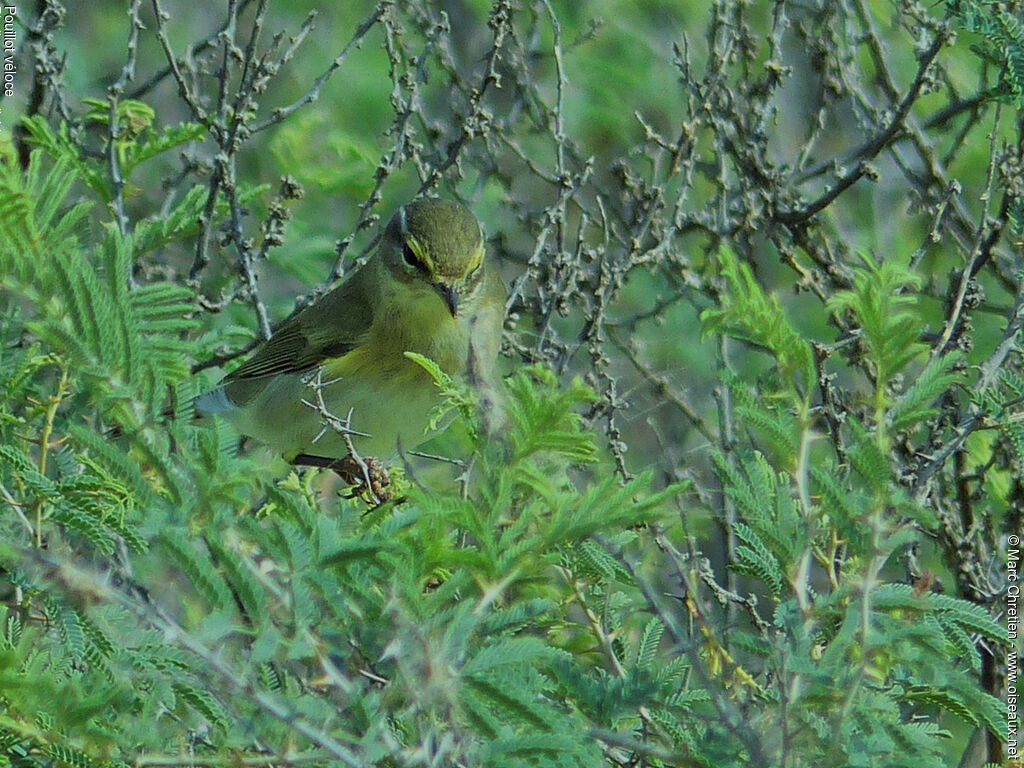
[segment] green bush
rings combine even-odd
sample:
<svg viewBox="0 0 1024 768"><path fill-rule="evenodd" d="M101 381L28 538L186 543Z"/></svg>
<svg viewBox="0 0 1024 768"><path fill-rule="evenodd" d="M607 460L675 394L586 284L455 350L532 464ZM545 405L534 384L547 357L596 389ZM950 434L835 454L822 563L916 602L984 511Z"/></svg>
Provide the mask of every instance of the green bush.
<svg viewBox="0 0 1024 768"><path fill-rule="evenodd" d="M974 766L1001 761L1007 736L1005 591L1006 535L1020 531L1024 413L1021 107L1024 30L1015 3L713 3L687 19L673 3L513 4L439 6L410 2L327 10L319 22L267 4L231 3L225 13L128 2L128 29L97 23L122 5L96 6L94 29L51 2L21 21L17 92L0 115L0 764L15 766L318 765L617 766ZM426 190L466 200L481 217L510 290L503 359L504 424L495 437L465 383L437 379L455 425L391 468L394 496L381 503L347 495L328 471L298 471L217 423L194 423L188 403L297 306L312 299L369 252L379 217ZM67 64L66 52L94 68L92 82Z"/></svg>

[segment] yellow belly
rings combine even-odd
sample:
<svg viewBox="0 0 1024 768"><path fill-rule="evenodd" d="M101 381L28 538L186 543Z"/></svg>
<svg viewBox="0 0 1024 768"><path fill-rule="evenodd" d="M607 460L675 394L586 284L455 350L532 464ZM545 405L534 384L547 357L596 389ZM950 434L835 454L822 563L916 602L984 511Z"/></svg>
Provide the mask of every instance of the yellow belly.
<svg viewBox="0 0 1024 768"><path fill-rule="evenodd" d="M439 391L425 371L417 364L404 358L384 367L363 350L355 350L342 358L325 364L321 375L323 400L329 413L342 419L351 417L350 429L363 435L352 434L353 445L361 455L387 459L396 455L399 444L404 449L413 448L429 437L425 432L430 411L439 401ZM342 436L325 426L318 410L302 402L316 403L316 389L308 383L313 376L277 375L246 408L224 414L240 431L287 455L302 453L337 459L348 453Z"/></svg>

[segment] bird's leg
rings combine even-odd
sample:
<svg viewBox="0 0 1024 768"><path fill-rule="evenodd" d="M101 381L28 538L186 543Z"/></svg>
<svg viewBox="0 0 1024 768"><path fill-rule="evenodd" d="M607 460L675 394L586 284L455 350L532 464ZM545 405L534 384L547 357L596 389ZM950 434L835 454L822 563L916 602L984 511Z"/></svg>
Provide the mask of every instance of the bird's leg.
<svg viewBox="0 0 1024 768"><path fill-rule="evenodd" d="M305 466L323 468L328 468L338 460L321 456L306 454L299 454L292 458L289 463L294 466Z"/></svg>
<svg viewBox="0 0 1024 768"><path fill-rule="evenodd" d="M336 459L308 454L299 454L289 462L294 466L307 466L332 469L347 485L354 487L352 496L367 494L376 505L391 500L393 495L390 489L390 477L383 463L375 457L359 458L349 455Z"/></svg>
<svg viewBox="0 0 1024 768"><path fill-rule="evenodd" d="M350 455L345 455L330 466L332 470L354 487L354 493L359 495L368 494L370 499L378 504L391 500L393 495L390 487L391 481L388 473L382 461L374 457L360 458Z"/></svg>

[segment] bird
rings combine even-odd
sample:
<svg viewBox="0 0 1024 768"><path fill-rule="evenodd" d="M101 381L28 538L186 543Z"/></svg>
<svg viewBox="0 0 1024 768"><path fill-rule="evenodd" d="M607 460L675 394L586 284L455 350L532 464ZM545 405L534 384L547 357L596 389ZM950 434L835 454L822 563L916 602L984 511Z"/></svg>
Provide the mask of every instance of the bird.
<svg viewBox="0 0 1024 768"><path fill-rule="evenodd" d="M462 204L434 197L424 197L399 207L383 230L380 243L369 259L329 293L284 321L239 367L226 375L216 388L195 398L197 416L222 416L243 434L273 448L294 464L332 466L355 449L359 454L385 461L424 441L432 409L440 402L441 392L426 368L405 353L416 353L434 362L444 373L490 390L501 339L506 294L505 285L487 257L483 231L477 217ZM325 426L324 415L317 406L317 388L328 413L347 421L348 435Z"/></svg>

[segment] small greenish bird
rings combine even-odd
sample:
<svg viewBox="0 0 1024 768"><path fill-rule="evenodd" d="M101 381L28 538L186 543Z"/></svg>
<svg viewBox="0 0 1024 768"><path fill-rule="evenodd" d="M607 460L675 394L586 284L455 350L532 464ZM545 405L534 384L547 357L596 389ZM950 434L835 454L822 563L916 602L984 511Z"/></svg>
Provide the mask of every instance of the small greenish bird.
<svg viewBox="0 0 1024 768"><path fill-rule="evenodd" d="M199 415L220 414L243 434L256 438L297 463L318 463L309 459L341 459L349 454L343 436L325 426L318 410L306 404L318 400L311 383L319 380L326 410L344 420L350 412L353 448L364 457L391 458L399 445L408 449L424 441L429 414L441 396L429 373L404 353L417 353L435 362L447 374L489 387L500 342L506 292L498 274L486 264L483 232L475 216L465 206L436 198L421 198L399 209L387 225L376 253L333 291L285 321L243 364L224 378L218 388L195 399Z"/></svg>

